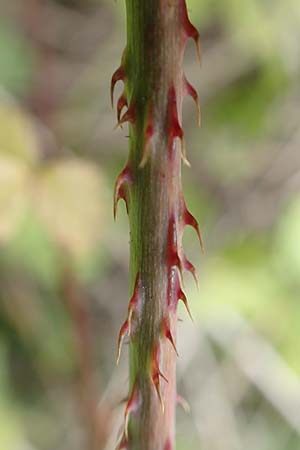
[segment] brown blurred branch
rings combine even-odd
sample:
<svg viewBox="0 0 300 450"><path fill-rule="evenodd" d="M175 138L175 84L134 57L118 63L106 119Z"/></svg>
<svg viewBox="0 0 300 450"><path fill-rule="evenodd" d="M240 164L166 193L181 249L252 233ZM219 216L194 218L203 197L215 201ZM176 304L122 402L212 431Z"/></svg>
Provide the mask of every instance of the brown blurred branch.
<svg viewBox="0 0 300 450"><path fill-rule="evenodd" d="M100 450L104 448L110 431L111 423L111 411L104 406L98 407L99 385L99 376L96 383L94 373L95 373L93 361L93 342L91 332L91 325L86 297L75 275L70 266L66 266L64 271L62 283L63 295L69 314L72 325L72 329L74 340L75 352L77 357L78 369L77 385L78 389L78 406L79 412L83 419L85 426L87 442L86 450Z"/></svg>

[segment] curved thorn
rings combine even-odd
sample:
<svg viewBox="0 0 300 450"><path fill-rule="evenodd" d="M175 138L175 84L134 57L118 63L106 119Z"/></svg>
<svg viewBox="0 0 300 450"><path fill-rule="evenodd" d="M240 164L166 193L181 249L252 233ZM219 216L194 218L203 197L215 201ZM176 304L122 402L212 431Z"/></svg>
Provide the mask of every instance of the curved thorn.
<svg viewBox="0 0 300 450"><path fill-rule="evenodd" d="M181 141L181 156L184 163L185 164L189 167L191 167L191 165L187 158L186 153L186 146L184 137L182 134Z"/></svg>
<svg viewBox="0 0 300 450"><path fill-rule="evenodd" d="M126 190L126 186L128 189L128 187L132 182L132 177L131 172L128 166L126 166L117 178L115 185L114 192L114 201L113 208L114 220L116 220L117 208L118 203L121 198L125 201L127 212L128 214L128 204Z"/></svg>
<svg viewBox="0 0 300 450"><path fill-rule="evenodd" d="M131 104L128 109L120 119L116 125L115 124L114 130L118 128L118 127L122 127L123 124L127 122L131 123L132 125L135 121L135 115L134 106Z"/></svg>
<svg viewBox="0 0 300 450"><path fill-rule="evenodd" d="M129 337L131 333L131 326L133 311L133 307L131 306L129 306L128 315L128 333Z"/></svg>
<svg viewBox="0 0 300 450"><path fill-rule="evenodd" d="M188 314L192 321L193 323L193 318L190 310L186 296L182 290L180 288L178 295L178 299L182 301L184 304L188 313Z"/></svg>
<svg viewBox="0 0 300 450"><path fill-rule="evenodd" d="M163 332L165 336L170 342L178 358L179 355L170 329L170 325L168 320L169 319L165 318L162 323L163 331Z"/></svg>
<svg viewBox="0 0 300 450"><path fill-rule="evenodd" d="M174 340L172 335L170 331L166 334L167 339L170 341L170 342L177 356L178 358L179 356Z"/></svg>
<svg viewBox="0 0 300 450"><path fill-rule="evenodd" d="M180 4L182 9L182 15L183 29L186 36L187 37L192 38L195 42L198 57L200 65L201 65L201 61L202 57L201 53L200 40L199 33L195 26L193 25L189 19L185 0L180 0Z"/></svg>
<svg viewBox="0 0 300 450"><path fill-rule="evenodd" d="M119 334L118 341L117 360L116 364L118 365L119 364L120 356L121 356L122 344L126 334L130 335L129 328L128 320L126 320L121 327Z"/></svg>
<svg viewBox="0 0 300 450"><path fill-rule="evenodd" d="M128 104L127 99L125 94L123 93L119 98L117 104L117 117L118 123L120 122L121 114L122 111L124 107L128 107Z"/></svg>
<svg viewBox="0 0 300 450"><path fill-rule="evenodd" d="M167 260L169 268L176 267L179 273L180 278L183 283L183 266L182 261L179 255L178 248L178 233L176 225L175 216L174 212L172 212L169 219L168 234Z"/></svg>
<svg viewBox="0 0 300 450"><path fill-rule="evenodd" d="M184 75L183 80L185 94L191 96L193 99L195 103L197 110L197 122L199 129L201 126L201 109L198 94L196 90L189 82L185 76Z"/></svg>
<svg viewBox="0 0 300 450"><path fill-rule="evenodd" d="M132 316L134 311L137 307L138 302L139 298L139 289L140 277L140 273L138 272L136 276L135 283L132 296L131 297L128 308L128 319L127 317L128 323L128 332L129 336L131 334L131 330Z"/></svg>
<svg viewBox="0 0 300 450"><path fill-rule="evenodd" d="M205 254L204 244L203 239L199 226L198 222L195 218L185 206L184 217L184 221L185 225L189 225L189 226L193 227L197 234L199 240L202 253Z"/></svg>
<svg viewBox="0 0 300 450"><path fill-rule="evenodd" d="M118 340L117 365L119 362L120 357L121 353L121 350L123 341L126 334L129 336L131 335L131 327L132 317L133 313L137 306L138 301L140 276L138 271L136 278L135 284L132 296L129 302L128 309L128 313L127 318L123 324L120 330Z"/></svg>
<svg viewBox="0 0 300 450"><path fill-rule="evenodd" d="M152 363L152 369L151 378L153 382L155 388L162 408L163 413L164 411L164 405L161 394L160 387L160 382L159 377L162 377L168 384L168 380L165 376L160 370L159 365L160 346L159 341L155 346L153 350Z"/></svg>
<svg viewBox="0 0 300 450"><path fill-rule="evenodd" d="M169 90L168 96L169 132L169 151L172 151L175 139L178 138L181 140L181 155L183 160L185 164L190 165L186 157L186 153L184 135L183 130L179 122L177 107L177 103L176 92L175 87L172 85Z"/></svg>
<svg viewBox="0 0 300 450"><path fill-rule="evenodd" d="M126 205L127 212L128 214L128 208L125 191L123 187L120 185L119 187L118 184L115 188L114 201L114 220L116 220L117 208L118 203L120 199L123 199L125 201Z"/></svg>
<svg viewBox="0 0 300 450"><path fill-rule="evenodd" d="M133 386L131 394L129 398L125 409L124 420L124 434L127 441L128 439L128 428L129 418L130 414L138 408L138 394L137 383L135 382Z"/></svg>
<svg viewBox="0 0 300 450"><path fill-rule="evenodd" d="M124 432L126 440L128 440L128 430L129 416L129 412L126 411L125 413L124 420Z"/></svg>
<svg viewBox="0 0 300 450"><path fill-rule="evenodd" d="M111 86L110 90L111 102L112 107L113 107L114 99L114 90L115 86L118 81L124 81L125 77L125 72L123 67L121 65L114 73L112 76L111 81Z"/></svg>
<svg viewBox="0 0 300 450"><path fill-rule="evenodd" d="M183 265L185 269L186 270L191 273L193 277L197 287L198 290L199 288L198 278L197 276L196 269L192 263L185 257L184 258Z"/></svg>

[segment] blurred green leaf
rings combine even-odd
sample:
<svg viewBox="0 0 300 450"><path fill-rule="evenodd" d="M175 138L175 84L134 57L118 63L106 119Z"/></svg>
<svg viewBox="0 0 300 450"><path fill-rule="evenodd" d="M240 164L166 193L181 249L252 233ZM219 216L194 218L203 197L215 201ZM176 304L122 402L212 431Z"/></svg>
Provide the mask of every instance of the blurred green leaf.
<svg viewBox="0 0 300 450"><path fill-rule="evenodd" d="M14 26L2 20L0 22L0 84L13 93L18 95L25 93L30 84L32 77L34 54L32 49L29 45L24 36Z"/></svg>

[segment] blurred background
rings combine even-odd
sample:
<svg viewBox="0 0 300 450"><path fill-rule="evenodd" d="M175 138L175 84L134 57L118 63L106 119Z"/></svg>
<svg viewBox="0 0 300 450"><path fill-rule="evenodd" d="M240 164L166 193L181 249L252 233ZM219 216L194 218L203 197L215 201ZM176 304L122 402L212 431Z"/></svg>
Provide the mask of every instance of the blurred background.
<svg viewBox="0 0 300 450"><path fill-rule="evenodd" d="M124 206L120 205L117 223L112 222L112 195L114 180L125 162L127 153L126 130L112 131L117 117L110 107L109 88L111 75L118 65L125 42L125 13L123 0L0 0L0 403L0 449L8 450L114 450L123 412L121 401L127 394L127 355L126 347L118 368L115 363L117 334L126 312L128 300L128 224ZM189 99L184 102L184 125L191 169L183 167L183 183L189 208L200 221L207 254L201 255L192 231L187 231L184 239L187 252L198 269L200 287L198 292L187 275L186 289L195 323L189 321L184 310L180 310L178 376L178 391L190 403L190 414L178 409L177 450L300 450L300 340L299 336L300 242L300 5L299 0L217 0L189 0L190 15L202 36L203 62L200 69L193 44L188 45L185 60L186 74L198 90L202 109L202 129L197 129L195 106Z"/></svg>

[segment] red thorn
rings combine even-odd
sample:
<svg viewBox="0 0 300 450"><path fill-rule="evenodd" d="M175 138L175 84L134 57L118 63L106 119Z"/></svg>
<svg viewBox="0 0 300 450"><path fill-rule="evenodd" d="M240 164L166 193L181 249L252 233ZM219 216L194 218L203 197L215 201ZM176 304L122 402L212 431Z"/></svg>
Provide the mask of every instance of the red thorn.
<svg viewBox="0 0 300 450"><path fill-rule="evenodd" d="M184 89L185 94L191 96L194 100L196 105L197 111L197 120L198 126L200 129L201 125L201 110L199 101L198 94L196 90L189 82L184 75L183 79Z"/></svg>
<svg viewBox="0 0 300 450"><path fill-rule="evenodd" d="M180 0L180 3L182 11L182 17L183 27L184 33L186 38L192 38L194 41L196 46L199 63L201 64L202 55L201 54L200 40L199 33L195 26L191 23L189 19L187 10L186 1L184 0Z"/></svg>
<svg viewBox="0 0 300 450"><path fill-rule="evenodd" d="M136 278L133 293L129 303L128 310L128 319L129 331L129 335L131 332L131 324L132 316L133 312L137 309L138 305L139 297L140 277L140 273L138 272L136 276Z"/></svg>
<svg viewBox="0 0 300 450"><path fill-rule="evenodd" d="M126 334L127 334L129 329L128 320L126 320L121 327L119 334L118 341L117 359L117 366L118 364L120 359L121 353L122 344Z"/></svg>
<svg viewBox="0 0 300 450"><path fill-rule="evenodd" d="M178 295L178 300L182 300L182 301L184 304L191 319L193 322L193 316L192 318L191 312L189 308L188 302L186 296L182 290L183 289L179 288Z"/></svg>
<svg viewBox="0 0 300 450"><path fill-rule="evenodd" d="M114 90L115 86L118 81L124 81L125 79L125 72L123 66L121 65L114 73L111 79L111 87L110 91L111 97L111 104L113 108L114 96Z"/></svg>
<svg viewBox="0 0 300 450"><path fill-rule="evenodd" d="M132 175L130 170L128 166L127 165L119 175L116 181L114 191L114 206L113 210L114 214L114 221L116 218L118 200L122 199L125 201L127 212L128 214L128 204L127 193L126 191L128 188L132 183Z"/></svg>
<svg viewBox="0 0 300 450"><path fill-rule="evenodd" d="M135 381L129 398L126 405L124 417L124 434L127 441L128 441L128 427L129 417L131 413L136 412L139 406L139 398L137 382Z"/></svg>
<svg viewBox="0 0 300 450"><path fill-rule="evenodd" d="M167 259L169 267L169 268L176 267L177 267L180 274L181 280L183 276L182 264L178 251L178 244L176 224L175 220L174 213L171 213L169 220L168 235L168 254Z"/></svg>
<svg viewBox="0 0 300 450"><path fill-rule="evenodd" d="M182 407L186 413L189 413L190 411L190 407L188 402L181 396L177 394L176 400L178 405L179 404Z"/></svg>
<svg viewBox="0 0 300 450"><path fill-rule="evenodd" d="M142 168L144 167L148 160L150 152L151 140L153 136L154 132L153 126L152 122L150 122L147 127L145 133L145 141L143 150L142 157L139 167Z"/></svg>
<svg viewBox="0 0 300 450"><path fill-rule="evenodd" d="M197 288L199 288L199 285L196 270L193 264L184 256L183 257L183 265L184 269L191 273L195 281Z"/></svg>
<svg viewBox="0 0 300 450"><path fill-rule="evenodd" d="M152 362L151 377L159 399L162 409L163 413L164 411L164 405L161 394L160 387L160 377L163 378L168 384L168 380L165 376L160 370L159 368L160 350L159 344L157 344L154 349L153 351Z"/></svg>
<svg viewBox="0 0 300 450"><path fill-rule="evenodd" d="M184 136L183 130L179 123L177 107L177 103L176 92L175 87L172 85L169 90L168 106L169 108L169 151L172 155L173 144L176 138L179 138L181 141L181 152L182 158L185 164L190 165L186 157L186 152Z"/></svg>
<svg viewBox="0 0 300 450"><path fill-rule="evenodd" d="M128 104L127 99L125 94L123 93L120 97L117 103L117 119L119 123L120 121L121 113L124 107L128 107Z"/></svg>
<svg viewBox="0 0 300 450"><path fill-rule="evenodd" d="M163 332L165 336L170 342L177 356L179 356L170 328L170 324L168 319L166 318L165 317L162 321L162 326Z"/></svg>
<svg viewBox="0 0 300 450"><path fill-rule="evenodd" d="M124 123L128 122L132 124L135 122L135 108L133 104L134 103L131 103L128 109L120 119L117 124L116 123L115 129L122 126Z"/></svg>
<svg viewBox="0 0 300 450"><path fill-rule="evenodd" d="M203 254L205 253L203 239L200 230L199 225L197 221L193 215L189 212L185 205L184 206L184 218L183 218L185 225L188 225L194 228L197 234L200 244L201 249Z"/></svg>
<svg viewBox="0 0 300 450"><path fill-rule="evenodd" d="M128 309L128 313L127 318L120 329L118 341L117 363L118 365L121 354L121 352L122 344L126 334L130 337L131 333L132 319L133 312L136 311L138 304L139 296L139 292L140 274L138 273L136 277L135 285L134 288L132 296L129 302Z"/></svg>
<svg viewBox="0 0 300 450"><path fill-rule="evenodd" d="M169 109L170 131L169 129L170 138L174 138L178 137L178 138L182 139L183 135L183 131L179 123L177 107L177 102L176 91L174 85L172 85L169 90L168 100L169 102Z"/></svg>

